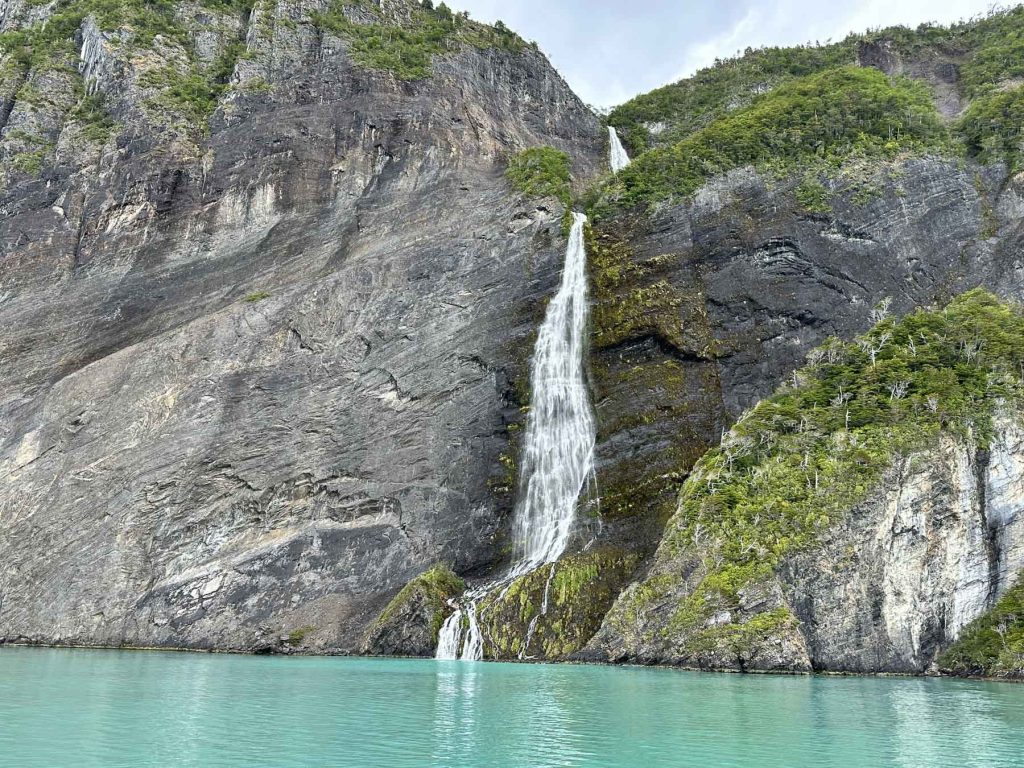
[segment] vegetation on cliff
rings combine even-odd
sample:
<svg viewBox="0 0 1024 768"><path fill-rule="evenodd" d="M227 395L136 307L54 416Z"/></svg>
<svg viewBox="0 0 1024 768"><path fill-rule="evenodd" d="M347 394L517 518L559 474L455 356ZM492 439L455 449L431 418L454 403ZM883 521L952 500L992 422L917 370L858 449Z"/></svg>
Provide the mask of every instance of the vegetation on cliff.
<svg viewBox="0 0 1024 768"><path fill-rule="evenodd" d="M1018 6L950 26L922 24L914 29L894 27L851 35L839 42L789 47L748 48L740 57L716 60L713 66L698 71L694 76L636 97L613 110L607 120L629 139L635 153L650 147L672 145L716 119L751 103L756 97L794 79L857 63L861 51L873 46L911 60L947 60L959 67L959 85L969 99L1000 88L1002 83L1024 75L1024 8Z"/></svg>
<svg viewBox="0 0 1024 768"><path fill-rule="evenodd" d="M487 643L488 652L496 658L563 658L581 650L597 629L618 593L637 565L638 556L612 548L601 548L564 556L555 563L540 568L517 579L506 588L493 590L479 606L478 615Z"/></svg>
<svg viewBox="0 0 1024 768"><path fill-rule="evenodd" d="M647 151L616 176L609 194L622 205L647 205L692 194L711 177L745 165L790 169L818 162L836 168L853 155L892 158L901 153L946 149L949 136L924 85L905 78L890 79L876 69L841 67L789 82L755 99L750 105L719 118L674 145Z"/></svg>
<svg viewBox="0 0 1024 768"><path fill-rule="evenodd" d="M370 635L378 633L394 620L407 621L411 612L423 612L429 623L427 630L435 645L445 616L449 610L447 606L448 601L457 597L465 591L465 583L447 565L439 564L409 581L398 593L381 613L370 629Z"/></svg>
<svg viewBox="0 0 1024 768"><path fill-rule="evenodd" d="M1022 90L1018 80L1024 70L1024 6L947 27L923 24L914 30L898 27L850 36L837 43L784 48L749 49L739 58L719 61L690 78L637 97L612 111L608 118L632 148L635 162L604 191L604 205L643 206L692 194L708 179L729 169L750 165L779 174L803 173L797 196L806 209L823 213L831 209L821 177L831 175L852 159L860 164L924 153L958 156L965 154L982 162L1006 161L1014 172L1021 167ZM873 63L888 67L891 61L945 63L959 74L955 87L969 106L961 118L945 121L937 114L929 81L887 76L867 65Z"/></svg>
<svg viewBox="0 0 1024 768"><path fill-rule="evenodd" d="M1016 585L1010 588L990 611L966 627L957 642L939 657L938 664L944 672L961 675L1000 677L1024 677L1024 574L1020 574Z"/></svg>
<svg viewBox="0 0 1024 768"><path fill-rule="evenodd" d="M557 197L568 207L571 202L570 177L570 158L566 153L551 147L546 146L528 149L511 156L506 171L506 177L516 190L531 197Z"/></svg>
<svg viewBox="0 0 1024 768"><path fill-rule="evenodd" d="M461 43L480 48L501 48L520 51L527 44L500 21L493 27L469 20L468 13L455 13L442 2L435 8L430 0L418 5L410 4L406 17L390 16L384 13L379 5L369 0L334 0L326 12L312 15L315 24L344 38L349 44L349 51L355 61L368 68L388 71L405 80L425 79L431 75L433 57L456 49Z"/></svg>
<svg viewBox="0 0 1024 768"><path fill-rule="evenodd" d="M743 627L710 618L739 612L742 591L763 582L790 552L812 545L820 533L874 488L897 457L923 447L945 430L984 442L990 433L992 413L999 404L1019 401L1022 395L1024 314L979 288L958 298L941 311L918 311L898 321L887 317L885 305L876 308L876 326L851 344L833 339L810 355L807 367L795 372L790 383L746 413L716 448L703 456L684 485L677 510L659 550L659 560L683 556L693 567L687 576L663 571L632 592L626 616L638 617L650 602L679 589L684 578L688 585L665 631L687 639L687 647L694 652L716 638L749 634ZM789 620L770 611L768 617L756 612L742 623L755 620L772 626Z"/></svg>

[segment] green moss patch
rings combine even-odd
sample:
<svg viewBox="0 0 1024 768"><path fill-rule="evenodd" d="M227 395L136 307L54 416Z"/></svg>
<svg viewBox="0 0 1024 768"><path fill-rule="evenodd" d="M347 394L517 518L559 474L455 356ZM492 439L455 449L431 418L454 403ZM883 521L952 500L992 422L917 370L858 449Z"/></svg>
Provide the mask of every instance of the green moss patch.
<svg viewBox="0 0 1024 768"><path fill-rule="evenodd" d="M639 557L611 547L565 556L556 563L539 569L516 580L505 590L496 590L479 605L478 613L489 651L499 658L531 658L552 659L563 658L581 650L597 630L620 589L636 568ZM547 611L543 610L547 592Z"/></svg>
<svg viewBox="0 0 1024 768"><path fill-rule="evenodd" d="M430 618L429 632L435 644L445 617L449 610L447 605L448 601L461 595L465 590L465 582L456 575L447 565L439 564L409 581L381 613L371 629L371 634L395 619L404 615L411 609L419 605L425 607Z"/></svg>

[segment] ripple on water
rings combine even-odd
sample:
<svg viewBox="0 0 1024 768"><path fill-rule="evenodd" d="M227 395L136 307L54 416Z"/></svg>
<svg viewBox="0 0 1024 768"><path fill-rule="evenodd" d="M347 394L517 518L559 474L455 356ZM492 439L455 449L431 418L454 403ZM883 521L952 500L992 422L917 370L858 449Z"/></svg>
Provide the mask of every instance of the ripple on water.
<svg viewBox="0 0 1024 768"><path fill-rule="evenodd" d="M0 648L0 765L108 767L325 766L495 768L562 766L774 768L1024 768L1024 685L923 679L778 677L700 674L654 669L325 658L278 658L162 653Z"/></svg>

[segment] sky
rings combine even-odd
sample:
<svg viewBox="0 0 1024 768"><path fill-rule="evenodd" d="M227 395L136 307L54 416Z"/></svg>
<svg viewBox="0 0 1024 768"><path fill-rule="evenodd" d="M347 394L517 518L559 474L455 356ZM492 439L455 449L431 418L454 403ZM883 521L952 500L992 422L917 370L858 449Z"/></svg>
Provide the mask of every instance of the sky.
<svg viewBox="0 0 1024 768"><path fill-rule="evenodd" d="M730 57L748 46L787 45L841 39L849 33L898 24L914 27L923 22L949 23L986 12L994 6L991 0L856 0L847 3L830 0L553 0L445 0L452 9L469 11L473 19L491 23L500 19L526 39L536 41L580 97L596 107L614 107L635 95L683 78L721 58Z"/></svg>

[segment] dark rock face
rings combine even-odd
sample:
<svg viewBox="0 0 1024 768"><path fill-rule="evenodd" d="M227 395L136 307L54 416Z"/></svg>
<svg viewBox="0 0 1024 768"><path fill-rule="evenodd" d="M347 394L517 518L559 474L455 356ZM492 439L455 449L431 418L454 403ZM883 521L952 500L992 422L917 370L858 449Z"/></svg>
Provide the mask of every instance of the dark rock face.
<svg viewBox="0 0 1024 768"><path fill-rule="evenodd" d="M790 184L770 184L749 171L737 171L706 186L692 203L663 211L649 220L604 222L596 239L620 240L636 268L626 284L598 299L615 308L615 318L629 317L628 304L657 322L598 325L595 348L600 432L598 481L606 497L646 500L633 508L603 506L603 511L625 513L608 521L607 536L625 535L642 548L657 545L643 534L675 509L675 494L693 463L743 411L770 393L829 335L849 339L872 326L871 311L885 299L894 315L937 304L980 284L1018 302L1024 293L1021 269L1020 179L1006 179L1000 169L962 168L953 162L915 159L865 197L839 193L829 214L807 213L793 200ZM871 621L867 585L882 585L896 568L881 553L875 552L871 574L838 573L810 556L790 580L765 586L765 594L750 596L755 608L789 604L807 631L790 624L743 659L683 655L670 638L658 640L674 608L670 601L646 618L644 640L627 619L628 591L581 657L720 668L924 671L964 621L947 617L956 589L921 595L912 610L890 600L888 610L917 629L933 621L931 646L917 645L901 630ZM858 528L837 533L834 550L885 551L889 542L872 539L881 511ZM955 537L971 526L949 533L939 519L920 541L942 540L946 548L974 559L982 550ZM685 575L686 561L658 556L640 571L631 592L666 569ZM925 557L907 571L926 581L944 566ZM862 616L869 614L855 632L829 633L842 616ZM930 457L932 474L944 477L942 457ZM987 600L972 599L972 616L983 610ZM977 580L998 592L996 582L982 574ZM661 494L648 501L652 486ZM963 519L978 517L967 509Z"/></svg>
<svg viewBox="0 0 1024 768"><path fill-rule="evenodd" d="M542 302L556 284L563 250L558 204L522 201L503 179L504 156L527 146L550 144L570 152L580 179L595 170L604 142L598 123L538 53L464 49L436 62L432 80L412 83L353 67L341 41L294 20L267 38L255 17L245 35L251 54L236 65L235 83L263 77L259 90L233 89L214 117L209 138L192 144L141 118L131 60L108 42L93 70L126 128L99 152L86 154L53 114L58 162L3 192L0 370L0 641L265 649L300 627L309 650L356 651L371 620L407 580L439 561L471 574L499 559L511 497L499 490L508 424L521 418L515 387ZM309 7L281 8L301 19Z"/></svg>

